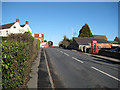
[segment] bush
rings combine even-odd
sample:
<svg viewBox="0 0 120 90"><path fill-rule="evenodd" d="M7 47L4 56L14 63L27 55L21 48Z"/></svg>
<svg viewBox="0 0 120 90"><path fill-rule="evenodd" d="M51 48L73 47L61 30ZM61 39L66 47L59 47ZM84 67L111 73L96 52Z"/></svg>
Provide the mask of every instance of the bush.
<svg viewBox="0 0 120 90"><path fill-rule="evenodd" d="M32 43L34 40L34 39L31 34L30 34L26 32L27 33L21 34L22 33L16 34L12 34L8 35L7 39L8 41L11 40L15 40L19 42L22 41L31 42L32 45Z"/></svg>
<svg viewBox="0 0 120 90"><path fill-rule="evenodd" d="M2 40L3 41L4 41L8 38L6 37L0 37Z"/></svg>
<svg viewBox="0 0 120 90"><path fill-rule="evenodd" d="M41 49L40 48L40 41L41 40L37 39L37 50Z"/></svg>
<svg viewBox="0 0 120 90"><path fill-rule="evenodd" d="M29 71L27 71L30 65L29 64L31 61L31 57L32 57L36 54L38 49L40 48L38 47L40 43L39 41L34 39L29 33L25 33L23 34L12 34L7 37L7 41L3 41L2 44L2 63L3 61L2 68L2 85L3 89L14 88L21 87L25 82L25 78L28 72Z"/></svg>

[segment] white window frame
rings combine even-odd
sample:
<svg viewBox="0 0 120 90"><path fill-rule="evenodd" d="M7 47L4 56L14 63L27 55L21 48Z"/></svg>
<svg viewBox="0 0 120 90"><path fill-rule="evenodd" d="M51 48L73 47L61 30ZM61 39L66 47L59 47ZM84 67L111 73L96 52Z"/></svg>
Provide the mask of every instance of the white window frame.
<svg viewBox="0 0 120 90"><path fill-rule="evenodd" d="M8 30L6 30L6 35L8 35Z"/></svg>

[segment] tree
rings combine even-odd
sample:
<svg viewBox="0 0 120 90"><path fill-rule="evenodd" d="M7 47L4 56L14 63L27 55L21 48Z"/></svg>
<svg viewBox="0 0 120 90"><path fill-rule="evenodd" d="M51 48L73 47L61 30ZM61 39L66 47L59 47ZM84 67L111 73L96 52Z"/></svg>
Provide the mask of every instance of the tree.
<svg viewBox="0 0 120 90"><path fill-rule="evenodd" d="M29 34L32 35L32 34L29 30L26 32L24 32Z"/></svg>
<svg viewBox="0 0 120 90"><path fill-rule="evenodd" d="M66 35L64 35L63 40L59 43L59 47L66 48L72 43L72 39L67 38Z"/></svg>
<svg viewBox="0 0 120 90"><path fill-rule="evenodd" d="M49 47L53 46L53 42L52 41L48 41L48 43Z"/></svg>
<svg viewBox="0 0 120 90"><path fill-rule="evenodd" d="M66 36L65 34L64 37L63 41L65 41L69 40Z"/></svg>
<svg viewBox="0 0 120 90"><path fill-rule="evenodd" d="M89 24L85 24L79 32L78 38L79 37L93 37L92 33L88 25Z"/></svg>
<svg viewBox="0 0 120 90"><path fill-rule="evenodd" d="M47 42L47 40L44 40L44 42Z"/></svg>
<svg viewBox="0 0 120 90"><path fill-rule="evenodd" d="M72 43L72 39L67 38L65 34L64 37L63 41L67 41L71 43Z"/></svg>

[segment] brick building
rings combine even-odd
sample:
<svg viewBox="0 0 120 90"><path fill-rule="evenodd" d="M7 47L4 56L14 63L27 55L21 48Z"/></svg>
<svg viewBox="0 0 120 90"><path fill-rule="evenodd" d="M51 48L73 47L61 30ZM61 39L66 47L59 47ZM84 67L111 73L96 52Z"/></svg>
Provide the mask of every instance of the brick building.
<svg viewBox="0 0 120 90"><path fill-rule="evenodd" d="M32 35L34 38L39 39L42 44L44 41L44 34L35 34L33 33Z"/></svg>
<svg viewBox="0 0 120 90"><path fill-rule="evenodd" d="M40 40L40 47L48 47L48 42L44 42L44 34L34 34L33 32L32 36L35 38Z"/></svg>
<svg viewBox="0 0 120 90"><path fill-rule="evenodd" d="M103 37L102 39L98 34L97 36L93 38L91 37L73 37L73 41L68 47L68 48L73 49L80 50L85 52L89 52L87 50L91 48L92 41L95 40L97 41L97 45L98 51L102 48L111 48L111 43L107 41L107 38ZM96 39L96 37L97 37L97 38Z"/></svg>

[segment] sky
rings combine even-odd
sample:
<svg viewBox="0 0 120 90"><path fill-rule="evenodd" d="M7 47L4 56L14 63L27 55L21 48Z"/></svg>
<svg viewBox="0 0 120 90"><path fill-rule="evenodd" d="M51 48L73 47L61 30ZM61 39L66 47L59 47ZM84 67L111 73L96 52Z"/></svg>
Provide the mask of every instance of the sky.
<svg viewBox="0 0 120 90"><path fill-rule="evenodd" d="M118 37L118 2L2 2L2 24L6 24L10 23L15 22L17 18L20 20L20 25L25 24L25 21L29 21L29 25L32 30L32 33L40 34L44 34L46 40L49 41L53 41L54 46L58 45L59 42L62 41L64 35L71 39L72 37L72 32L77 34L73 36L75 36L77 37L79 33L79 31L82 27L83 25L88 24L94 36L95 35L106 35L108 39L108 40L112 41L117 35Z"/></svg>

